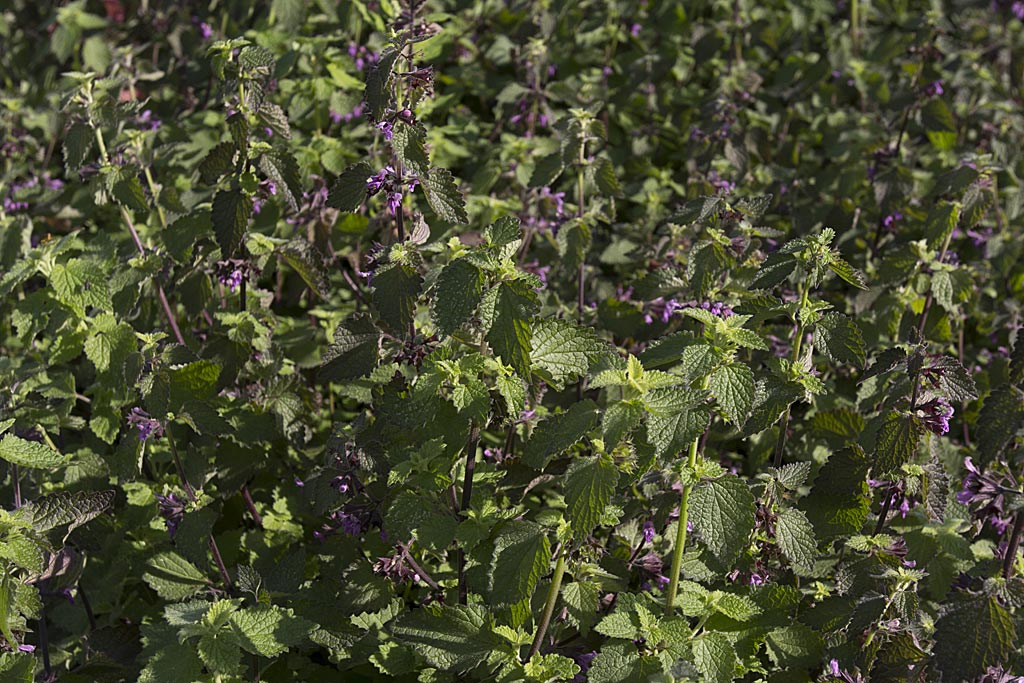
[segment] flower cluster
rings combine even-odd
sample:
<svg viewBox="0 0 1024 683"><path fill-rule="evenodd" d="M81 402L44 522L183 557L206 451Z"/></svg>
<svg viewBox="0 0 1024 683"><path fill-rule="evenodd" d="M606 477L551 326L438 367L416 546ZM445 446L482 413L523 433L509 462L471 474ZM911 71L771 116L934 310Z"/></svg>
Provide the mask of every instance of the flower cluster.
<svg viewBox="0 0 1024 683"><path fill-rule="evenodd" d="M354 42L349 42L347 53L353 58L356 69L361 72L365 69L374 65L379 61L379 54L370 50L364 45L358 45Z"/></svg>
<svg viewBox="0 0 1024 683"><path fill-rule="evenodd" d="M257 193L253 198L253 214L259 214L264 203L272 196L277 196L277 187L276 183L270 180L264 180L259 185L257 189Z"/></svg>
<svg viewBox="0 0 1024 683"><path fill-rule="evenodd" d="M229 259L224 259L216 262L215 272L219 282L228 287L233 294L242 283L247 281L257 272L254 266L248 259L242 259L233 258Z"/></svg>
<svg viewBox="0 0 1024 683"><path fill-rule="evenodd" d="M314 530L313 535L318 541L323 541L329 536L340 530L345 534L349 536L354 537L361 535L367 526L366 521L361 515L348 512L344 510L337 510L330 515L325 522L321 525L320 529Z"/></svg>
<svg viewBox="0 0 1024 683"><path fill-rule="evenodd" d="M186 501L173 493L169 493L166 495L154 494L158 505L158 513L165 521L169 536L173 539L182 520L185 512Z"/></svg>
<svg viewBox="0 0 1024 683"><path fill-rule="evenodd" d="M152 435L159 437L163 435L163 425L157 420L151 417L144 411L140 408L136 407L131 409L128 419L128 424L138 430L139 441L146 442Z"/></svg>
<svg viewBox="0 0 1024 683"><path fill-rule="evenodd" d="M388 210L392 215L396 214L402 202L403 195L402 188L407 187L408 192L413 192L419 183L418 179L412 176L400 176L392 166L388 165L366 180L366 188L369 196L373 196L379 193L384 193L387 199Z"/></svg>
<svg viewBox="0 0 1024 683"><path fill-rule="evenodd" d="M962 488L956 495L957 501L971 508L972 514L975 518L990 523L998 534L1002 535L1011 522L1011 515L1006 508L1006 494L1024 495L1018 488L1018 483L1011 474L998 472L997 467L991 467L983 473L973 462L969 456L963 461L968 473L963 481Z"/></svg>
<svg viewBox="0 0 1024 683"><path fill-rule="evenodd" d="M948 433L949 429L949 419L954 415L954 409L945 398L935 398L918 407L918 414L922 419L927 429L936 434L942 435Z"/></svg>

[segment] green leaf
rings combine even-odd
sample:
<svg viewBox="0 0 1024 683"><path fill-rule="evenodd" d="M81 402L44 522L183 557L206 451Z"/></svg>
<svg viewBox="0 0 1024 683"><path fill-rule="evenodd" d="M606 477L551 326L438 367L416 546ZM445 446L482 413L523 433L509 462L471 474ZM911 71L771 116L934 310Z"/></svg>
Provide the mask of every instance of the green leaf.
<svg viewBox="0 0 1024 683"><path fill-rule="evenodd" d="M1011 385L1007 384L996 388L986 397L978 418L978 424L985 426L977 434L978 445L976 463L982 467L998 457L1024 425L1024 392Z"/></svg>
<svg viewBox="0 0 1024 683"><path fill-rule="evenodd" d="M503 282L487 292L483 299L481 310L482 325L486 331L486 338L494 352L505 363L512 366L521 377L528 380L530 376L531 330L531 318L538 308L536 295L523 280Z"/></svg>
<svg viewBox="0 0 1024 683"><path fill-rule="evenodd" d="M815 631L800 622L772 630L767 634L766 643L769 656L776 665L783 668L808 667L818 663L823 649L822 637Z"/></svg>
<svg viewBox="0 0 1024 683"><path fill-rule="evenodd" d="M656 457L673 456L688 446L701 435L708 426L710 418L710 410L706 404L693 402L696 397L686 395L677 387L650 390L645 397L647 413L647 425L648 441L655 447Z"/></svg>
<svg viewBox="0 0 1024 683"><path fill-rule="evenodd" d="M479 605L441 605L434 603L409 612L396 623L392 630L396 637L415 648L432 666L448 671L463 672L475 667L487 658L497 647L496 637L493 633L493 620L484 607Z"/></svg>
<svg viewBox="0 0 1024 683"><path fill-rule="evenodd" d="M190 596L205 588L210 584L206 576L187 560L176 553L168 551L157 554L147 562L147 570L143 575L143 580L159 594L161 598L168 600L180 600Z"/></svg>
<svg viewBox="0 0 1024 683"><path fill-rule="evenodd" d="M555 153L550 155L543 157L536 162L529 181L529 187L534 188L548 186L552 184L562 172L564 167L560 153Z"/></svg>
<svg viewBox="0 0 1024 683"><path fill-rule="evenodd" d="M932 205L925 223L929 248L936 250L940 249L955 228L960 218L961 208L958 204L945 201L941 201Z"/></svg>
<svg viewBox="0 0 1024 683"><path fill-rule="evenodd" d="M43 443L23 439L12 434L6 434L0 441L0 458L17 465L30 468L48 468L60 466L67 462L67 458Z"/></svg>
<svg viewBox="0 0 1024 683"><path fill-rule="evenodd" d="M620 608L614 612L605 616L595 628L595 631L610 638L626 640L632 640L637 638L640 634L640 630L632 615L629 611Z"/></svg>
<svg viewBox="0 0 1024 683"><path fill-rule="evenodd" d="M705 683L728 683L736 678L735 671L739 662L734 648L727 638L723 634L712 632L706 632L693 641L692 645L695 667L703 674Z"/></svg>
<svg viewBox="0 0 1024 683"><path fill-rule="evenodd" d="M65 167L68 172L77 170L84 164L95 140L95 131L88 123L80 121L71 125L64 138L63 149Z"/></svg>
<svg viewBox="0 0 1024 683"><path fill-rule="evenodd" d="M470 319L477 310L483 296L484 277L483 272L468 260L460 258L449 263L442 270L435 285L436 291L432 301L431 312L433 321L443 335L451 335Z"/></svg>
<svg viewBox="0 0 1024 683"><path fill-rule="evenodd" d="M391 328L394 333L404 337L409 333L409 326L415 313L416 303L422 288L422 278L416 270L405 265L396 263L380 270L375 275L373 281L374 287L371 296L371 302L377 308L381 320Z"/></svg>
<svg viewBox="0 0 1024 683"><path fill-rule="evenodd" d="M865 291L869 289L866 284L866 281L862 273L838 256L833 256L829 266L832 271L843 280L857 288Z"/></svg>
<svg viewBox="0 0 1024 683"><path fill-rule="evenodd" d="M197 651L202 661L210 671L220 675L232 675L238 672L240 668L242 655L237 636L231 631L221 630L214 633L203 635L197 645Z"/></svg>
<svg viewBox="0 0 1024 683"><path fill-rule="evenodd" d="M987 667L1005 664L1019 644L1013 616L992 597L981 596L947 606L946 610L936 623L934 654L934 661L944 683L957 683L974 679L985 672Z"/></svg>
<svg viewBox="0 0 1024 683"><path fill-rule="evenodd" d="M680 210L670 216L669 221L681 225L688 225L696 222L703 221L719 211L725 203L723 198L716 196L706 196L693 199L686 202Z"/></svg>
<svg viewBox="0 0 1024 683"><path fill-rule="evenodd" d="M905 414L895 411L890 411L878 433L874 455L874 462L872 469L878 479L882 475L897 471L905 463L909 462L917 451L923 431L923 426L920 419L915 416Z"/></svg>
<svg viewBox="0 0 1024 683"><path fill-rule="evenodd" d="M978 398L977 388L973 379L968 372L958 360L951 356L941 356L929 364L929 369L938 371L938 380L940 388L944 391L951 402L967 402Z"/></svg>
<svg viewBox="0 0 1024 683"><path fill-rule="evenodd" d="M504 247L519 242L522 237L522 231L519 218L514 216L507 215L498 219L484 229L483 236L488 244L495 247Z"/></svg>
<svg viewBox="0 0 1024 683"><path fill-rule="evenodd" d="M771 289L785 280L793 273L797 265L797 257L793 254L776 251L771 253L761 265L756 275L750 285L750 289Z"/></svg>
<svg viewBox="0 0 1024 683"><path fill-rule="evenodd" d="M805 570L812 570L817 554L817 548L812 526L803 512L789 507L780 511L776 521L776 541L784 556L795 565Z"/></svg>
<svg viewBox="0 0 1024 683"><path fill-rule="evenodd" d="M809 496L801 500L801 505L813 525L818 538L824 540L838 536L855 534L861 531L870 509L867 478L869 467L868 457L859 446L853 445L830 456L818 473Z"/></svg>
<svg viewBox="0 0 1024 683"><path fill-rule="evenodd" d="M355 379L369 374L376 366L378 361L380 333L369 316L365 314L358 314L339 323L335 330L333 342L325 352L318 377L323 381L339 381Z"/></svg>
<svg viewBox="0 0 1024 683"><path fill-rule="evenodd" d="M578 538L585 538L598 526L614 491L620 473L611 459L601 456L575 459L564 475L564 489L568 515L574 534Z"/></svg>
<svg viewBox="0 0 1024 683"><path fill-rule="evenodd" d="M526 443L523 450L522 460L527 466L540 470L544 468L549 460L577 443L597 424L598 412L597 405L592 401L587 399L572 404L566 412L551 416L539 423L532 436Z"/></svg>
<svg viewBox="0 0 1024 683"><path fill-rule="evenodd" d="M551 553L550 543L542 527L532 522L518 521L513 520L504 524L494 540L494 555L489 577L490 583L491 600L494 604L511 605L532 598L536 586L541 577L549 570Z"/></svg>
<svg viewBox="0 0 1024 683"><path fill-rule="evenodd" d="M234 142L225 141L218 144L211 149L200 163L198 169L201 181L209 186L214 184L234 167L234 159L236 152L236 146Z"/></svg>
<svg viewBox="0 0 1024 683"><path fill-rule="evenodd" d="M343 212L354 212L363 205L367 197L367 180L375 174L369 164L363 160L346 168L330 187L327 206Z"/></svg>
<svg viewBox="0 0 1024 683"><path fill-rule="evenodd" d="M299 208L299 202L302 196L302 186L298 164L291 152L279 147L266 152L260 157L259 166L264 175L275 184L277 190L292 210L297 212Z"/></svg>
<svg viewBox="0 0 1024 683"><path fill-rule="evenodd" d="M93 492L85 491L71 492L63 491L43 496L20 508L15 514L28 521L36 531L45 532L66 524L70 525L67 533L103 513L113 502L116 493L110 490Z"/></svg>
<svg viewBox="0 0 1024 683"><path fill-rule="evenodd" d="M645 413L643 404L637 400L617 401L607 407L602 418L602 432L606 449L610 450L616 447L622 440L628 436L639 423Z"/></svg>
<svg viewBox="0 0 1024 683"><path fill-rule="evenodd" d="M464 224L468 222L468 218L465 208L465 201L454 180L453 176L448 170L439 168L432 168L429 177L421 177L421 183L424 189L428 203L438 217L447 222L459 224Z"/></svg>
<svg viewBox="0 0 1024 683"><path fill-rule="evenodd" d="M708 387L729 421L740 427L746 419L752 409L755 391L755 386L752 372L749 367L740 363L733 363L719 367L709 377Z"/></svg>
<svg viewBox="0 0 1024 683"><path fill-rule="evenodd" d="M240 190L220 190L214 198L210 215L217 241L222 253L222 258L228 258L235 255L241 245L247 229L252 210L252 200Z"/></svg>
<svg viewBox="0 0 1024 683"><path fill-rule="evenodd" d="M621 186L615 175L614 169L610 160L604 157L599 157L595 162L593 167L594 181L601 193L607 196L614 197L623 197L623 192Z"/></svg>
<svg viewBox="0 0 1024 683"><path fill-rule="evenodd" d="M428 176L430 170L428 157L425 148L425 130L419 125L414 126L397 119L393 125L393 130L391 143L396 155L405 168L421 178Z"/></svg>
<svg viewBox="0 0 1024 683"><path fill-rule="evenodd" d="M581 671L580 667L573 659L557 654L550 654L544 655L534 654L524 666L524 673L533 681L568 681Z"/></svg>
<svg viewBox="0 0 1024 683"><path fill-rule="evenodd" d="M690 518L709 548L720 561L727 564L745 548L750 534L754 528L755 500L748 486L735 475L727 474L718 479L703 480L694 487L691 497Z"/></svg>
<svg viewBox="0 0 1024 683"><path fill-rule="evenodd" d="M136 176L129 176L121 179L114 183L111 189L111 193L117 202L126 208L135 211L143 212L149 210L148 202L140 181Z"/></svg>
<svg viewBox="0 0 1024 683"><path fill-rule="evenodd" d="M196 241L212 232L212 224L210 220L210 215L204 212L193 212L179 218L161 232L160 236L170 255L177 263L184 263L190 261Z"/></svg>
<svg viewBox="0 0 1024 683"><path fill-rule="evenodd" d="M328 295L328 280L321 264L322 259L314 250L312 245L304 239L295 238L278 250L280 256L303 280L313 291L324 297Z"/></svg>
<svg viewBox="0 0 1024 683"><path fill-rule="evenodd" d="M365 100L371 118L375 121L380 120L391 98L389 84L392 78L392 72L394 65L401 53L395 46L390 46L381 51L377 63L370 66L366 79Z"/></svg>
<svg viewBox="0 0 1024 683"><path fill-rule="evenodd" d="M535 373L557 390L561 390L570 382L586 374L594 363L607 353L608 345L601 340L593 329L555 318L534 321L532 328L532 352L530 357Z"/></svg>
<svg viewBox="0 0 1024 683"><path fill-rule="evenodd" d="M835 312L831 312L824 315L815 326L813 335L814 345L826 353L833 361L840 362L856 363L860 368L865 363L865 346L861 330L855 321L845 315Z"/></svg>
<svg viewBox="0 0 1024 683"><path fill-rule="evenodd" d="M562 588L562 597L567 609L569 620L579 628L581 634L585 636L596 621L598 616L600 590L597 584L593 582L585 582L576 581L565 584Z"/></svg>
<svg viewBox="0 0 1024 683"><path fill-rule="evenodd" d="M588 683L647 683L651 681L660 680L659 676L663 673L664 666L660 658L655 656L641 657L637 652L636 646L628 642L605 643L594 659L587 674Z"/></svg>
<svg viewBox="0 0 1024 683"><path fill-rule="evenodd" d="M55 264L50 274L50 283L59 301L81 317L85 317L88 307L94 307L106 311L112 311L113 307L107 274L95 263L76 258L68 260L65 264Z"/></svg>
<svg viewBox="0 0 1024 683"><path fill-rule="evenodd" d="M286 610L275 606L262 606L238 611L231 613L230 622L242 648L250 653L266 657L277 657L291 647L305 643L316 625L304 618L295 615L290 609Z"/></svg>

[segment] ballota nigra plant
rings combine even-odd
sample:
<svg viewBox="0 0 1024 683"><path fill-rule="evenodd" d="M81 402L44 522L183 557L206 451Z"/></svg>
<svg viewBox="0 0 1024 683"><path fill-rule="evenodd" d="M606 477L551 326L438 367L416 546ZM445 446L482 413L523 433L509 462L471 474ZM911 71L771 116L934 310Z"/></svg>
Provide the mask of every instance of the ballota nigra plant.
<svg viewBox="0 0 1024 683"><path fill-rule="evenodd" d="M0 241L0 672L3 681L392 681L820 683L1024 681L1024 339L1024 259L1020 92L1024 10L1016 3L645 1L284 0L216 3L76 0L59 6L10 0L1 11Z"/></svg>

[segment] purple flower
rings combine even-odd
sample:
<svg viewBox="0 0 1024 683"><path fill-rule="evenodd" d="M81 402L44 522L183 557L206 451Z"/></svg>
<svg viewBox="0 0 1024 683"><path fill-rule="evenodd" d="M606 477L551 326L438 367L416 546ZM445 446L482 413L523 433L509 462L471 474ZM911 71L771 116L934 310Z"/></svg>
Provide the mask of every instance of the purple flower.
<svg viewBox="0 0 1024 683"><path fill-rule="evenodd" d="M145 442L154 434L158 437L163 435L163 425L157 420L152 418L144 411L140 408L136 407L130 411L128 418L129 425L137 428L140 441Z"/></svg>
<svg viewBox="0 0 1024 683"><path fill-rule="evenodd" d="M35 650L35 646L28 644L20 644L17 649L21 652L29 653L33 653Z"/></svg>
<svg viewBox="0 0 1024 683"><path fill-rule="evenodd" d="M396 214L402 202L402 193L395 191L388 194L388 198L387 199L389 212L392 214Z"/></svg>
<svg viewBox="0 0 1024 683"><path fill-rule="evenodd" d="M1018 20L1024 21L1024 3L1019 0L1012 4L1011 10Z"/></svg>
<svg viewBox="0 0 1024 683"><path fill-rule="evenodd" d="M918 408L918 413L922 418L926 427L932 432L940 435L948 433L949 429L949 419L954 415L954 409L945 398L936 398L926 403Z"/></svg>
<svg viewBox="0 0 1024 683"><path fill-rule="evenodd" d="M294 478L294 483L296 487L303 488L305 485L303 481L297 477Z"/></svg>
<svg viewBox="0 0 1024 683"><path fill-rule="evenodd" d="M883 226L886 228L890 228L894 223L903 219L903 214L898 210L886 216L883 220Z"/></svg>
<svg viewBox="0 0 1024 683"><path fill-rule="evenodd" d="M371 196L382 190L390 175L394 175L394 169L390 166L388 166L383 169L371 177L367 178L367 191Z"/></svg>
<svg viewBox="0 0 1024 683"><path fill-rule="evenodd" d="M232 293L234 293L240 285L243 279L243 272L237 269L230 272L229 274L220 276L219 280L222 284L227 285Z"/></svg>
<svg viewBox="0 0 1024 683"><path fill-rule="evenodd" d="M393 124L389 121L382 121L377 123L375 127L383 133L386 140L391 142L393 135Z"/></svg>
<svg viewBox="0 0 1024 683"><path fill-rule="evenodd" d="M329 112L329 117L333 123L337 124L341 122L342 118L342 114L332 109Z"/></svg>
<svg viewBox="0 0 1024 683"><path fill-rule="evenodd" d="M943 84L944 82L941 78L928 85L925 89L925 94L929 97L935 97L944 94Z"/></svg>
<svg viewBox="0 0 1024 683"><path fill-rule="evenodd" d="M646 521L643 526L642 531L643 538L645 543L649 544L654 540L656 533L655 527L651 521Z"/></svg>
<svg viewBox="0 0 1024 683"><path fill-rule="evenodd" d="M633 38L638 37L640 33L642 26L638 23L633 23L630 27L630 33Z"/></svg>
<svg viewBox="0 0 1024 683"><path fill-rule="evenodd" d="M165 496L159 494L155 494L158 506L158 512L160 516L164 518L169 535L173 539L184 514L186 503L184 500L173 493L170 493Z"/></svg>
<svg viewBox="0 0 1024 683"><path fill-rule="evenodd" d="M154 116L151 110L147 109L140 114L137 120L139 124L143 126L143 128L154 131L159 129L162 124L161 120Z"/></svg>

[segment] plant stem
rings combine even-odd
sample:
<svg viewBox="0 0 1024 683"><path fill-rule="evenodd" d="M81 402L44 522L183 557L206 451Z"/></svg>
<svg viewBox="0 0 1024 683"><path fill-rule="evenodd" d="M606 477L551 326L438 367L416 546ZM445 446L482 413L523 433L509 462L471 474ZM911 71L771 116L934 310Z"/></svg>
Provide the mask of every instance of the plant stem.
<svg viewBox="0 0 1024 683"><path fill-rule="evenodd" d="M91 630L95 630L97 627L95 616L88 598L80 581L77 585L77 592L87 616Z"/></svg>
<svg viewBox="0 0 1024 683"><path fill-rule="evenodd" d="M22 498L20 484L20 476L19 469L17 464L11 463L10 466L10 472L12 480L14 500L14 505L16 509L22 507Z"/></svg>
<svg viewBox="0 0 1024 683"><path fill-rule="evenodd" d="M410 566L431 589L438 590L442 589L439 583L430 576L416 561L412 555L408 544L399 543L403 556Z"/></svg>
<svg viewBox="0 0 1024 683"><path fill-rule="evenodd" d="M40 648L42 651L42 655L45 675L44 680L48 681L53 680L53 677L49 651L49 641L46 621L45 604L40 611L40 615L38 621L38 635Z"/></svg>
<svg viewBox="0 0 1024 683"><path fill-rule="evenodd" d="M693 486L692 482L684 485L680 500L680 510L669 577L670 581L666 595L666 615L672 615L681 572L681 564L687 536L689 501ZM697 463L700 437L693 440L690 447L688 459L688 467L692 473Z"/></svg>
<svg viewBox="0 0 1024 683"><path fill-rule="evenodd" d="M480 426L474 421L471 426L469 439L466 448L466 461L464 481L459 516L464 518L466 510L470 507L477 448L480 435ZM459 604L468 604L468 586L466 582L465 569L466 561L464 549L460 546L458 550L458 595Z"/></svg>
<svg viewBox="0 0 1024 683"><path fill-rule="evenodd" d="M565 570L566 562L564 548L560 547L556 552L557 559L547 597L540 621L527 657L527 662L540 650L556 604Z"/></svg>
<svg viewBox="0 0 1024 683"><path fill-rule="evenodd" d="M780 468L788 438L788 429L791 417L791 404L786 407L780 422L780 431L774 454L774 467ZM804 334L803 326L800 320L800 311L798 311L796 317L796 332L793 345L792 358L793 363L799 363ZM800 310L807 306L809 297L809 289L801 288Z"/></svg>
<svg viewBox="0 0 1024 683"><path fill-rule="evenodd" d="M241 493L248 509L249 513L253 520L254 524L258 527L262 527L262 518L255 506L254 502L247 484L243 484L241 488Z"/></svg>
<svg viewBox="0 0 1024 683"><path fill-rule="evenodd" d="M1003 562L1002 574L1005 579L1009 579L1013 574L1014 566L1024 530L1024 510L1019 510L1016 512L1014 526L1006 550Z"/></svg>

